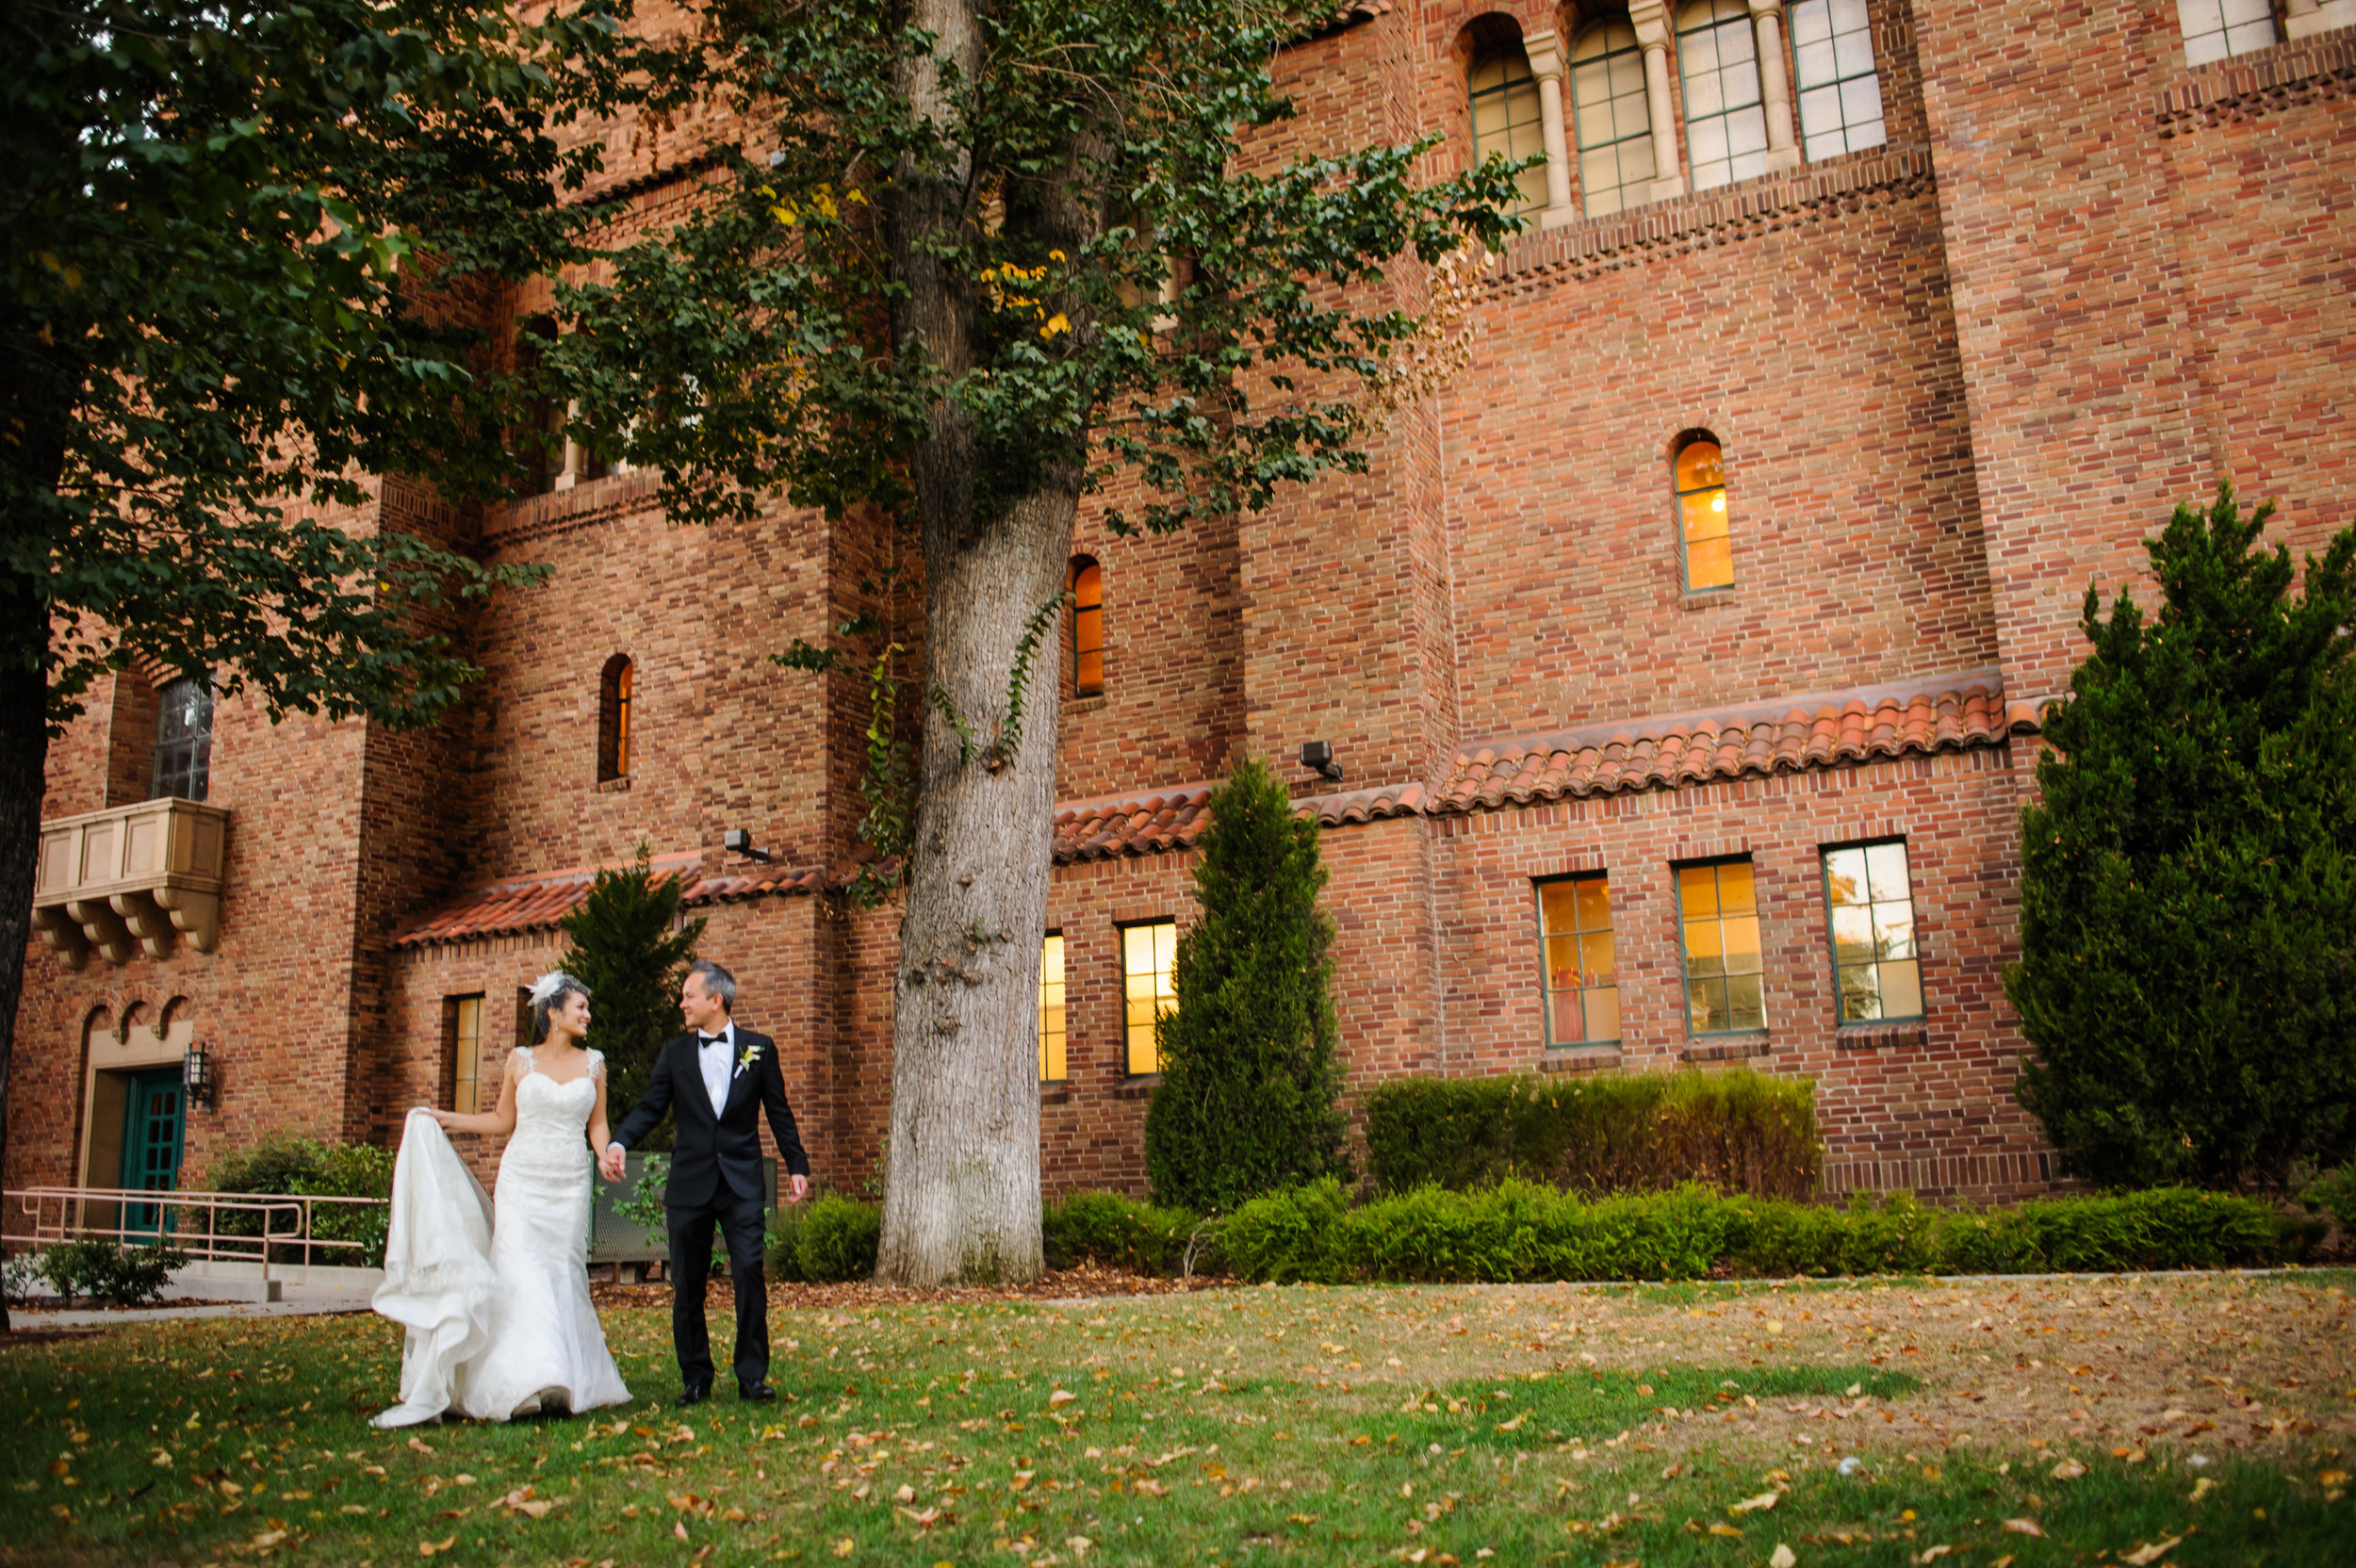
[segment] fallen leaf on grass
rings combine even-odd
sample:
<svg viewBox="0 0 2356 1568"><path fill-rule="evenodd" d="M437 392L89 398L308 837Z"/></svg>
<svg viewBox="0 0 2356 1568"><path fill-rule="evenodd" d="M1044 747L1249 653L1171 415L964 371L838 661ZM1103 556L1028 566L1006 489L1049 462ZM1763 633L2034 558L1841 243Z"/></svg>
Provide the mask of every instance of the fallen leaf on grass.
<svg viewBox="0 0 2356 1568"><path fill-rule="evenodd" d="M2087 1473L2087 1468L2084 1463L2073 1459L2064 1459L2054 1465L2050 1474L2052 1478L2065 1480L2079 1478Z"/></svg>
<svg viewBox="0 0 2356 1568"><path fill-rule="evenodd" d="M1713 1522L1709 1527L1709 1533L1713 1536L1740 1539L1743 1533L1740 1528L1719 1522Z"/></svg>
<svg viewBox="0 0 2356 1568"><path fill-rule="evenodd" d="M2208 1477L2198 1479L2188 1497L2188 1501L2197 1503L2207 1494L2217 1487L2217 1482Z"/></svg>
<svg viewBox="0 0 2356 1568"><path fill-rule="evenodd" d="M1779 1500L1779 1494L1772 1491L1746 1499L1729 1507L1727 1511L1732 1515L1757 1511L1774 1509Z"/></svg>
<svg viewBox="0 0 2356 1568"><path fill-rule="evenodd" d="M1929 1547L1913 1560L1917 1564L1927 1564L1951 1553L1954 1549L1952 1545L1943 1544Z"/></svg>
<svg viewBox="0 0 2356 1568"><path fill-rule="evenodd" d="M1057 1409L1066 1404L1074 1402L1078 1396L1059 1387L1052 1392L1047 1404L1051 1410Z"/></svg>
<svg viewBox="0 0 2356 1568"><path fill-rule="evenodd" d="M252 1538L252 1544L254 1548L264 1550L273 1547L286 1540L288 1532L285 1530L272 1530L257 1534Z"/></svg>
<svg viewBox="0 0 2356 1568"><path fill-rule="evenodd" d="M1797 1560L1788 1544L1779 1542L1769 1560L1769 1568L1796 1568Z"/></svg>
<svg viewBox="0 0 2356 1568"><path fill-rule="evenodd" d="M2142 1547L2122 1556L2120 1560L2134 1568L2148 1568L2180 1543L2184 1537L2178 1536Z"/></svg>
<svg viewBox="0 0 2356 1568"><path fill-rule="evenodd" d="M922 1527L928 1528L940 1519L940 1510L936 1507L929 1507L920 1511L900 1506L896 1511Z"/></svg>
<svg viewBox="0 0 2356 1568"><path fill-rule="evenodd" d="M439 1543L420 1541L418 1546L418 1555L422 1558L430 1558L439 1553L446 1553L454 1548L458 1538L454 1534Z"/></svg>
<svg viewBox="0 0 2356 1568"><path fill-rule="evenodd" d="M2004 1520L2002 1527L2004 1531L2035 1537L2042 1537L2045 1533L2036 1521L2024 1517Z"/></svg>
<svg viewBox="0 0 2356 1568"><path fill-rule="evenodd" d="M424 1454L430 1454L434 1451L432 1446L424 1443L414 1435L407 1439L407 1446L414 1451Z"/></svg>
<svg viewBox="0 0 2356 1568"><path fill-rule="evenodd" d="M1142 1494L1156 1496L1166 1495L1168 1490L1166 1486L1151 1479L1140 1479L1133 1483L1132 1490Z"/></svg>
<svg viewBox="0 0 2356 1568"><path fill-rule="evenodd" d="M833 1555L839 1558L848 1558L856 1549L856 1543L853 1538L845 1537L838 1540L833 1546Z"/></svg>
<svg viewBox="0 0 2356 1568"><path fill-rule="evenodd" d="M1528 1412L1516 1414L1512 1420L1498 1424L1497 1429L1501 1431L1510 1431L1519 1429L1524 1424L1528 1417Z"/></svg>

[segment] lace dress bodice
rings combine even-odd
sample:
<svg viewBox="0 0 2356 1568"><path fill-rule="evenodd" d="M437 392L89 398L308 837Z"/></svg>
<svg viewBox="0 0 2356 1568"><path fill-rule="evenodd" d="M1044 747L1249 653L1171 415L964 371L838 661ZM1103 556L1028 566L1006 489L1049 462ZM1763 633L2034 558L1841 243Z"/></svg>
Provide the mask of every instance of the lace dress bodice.
<svg viewBox="0 0 2356 1568"><path fill-rule="evenodd" d="M513 1157L518 1145L528 1145L533 1158L580 1153L583 1161L590 1161L584 1134L588 1119L595 1106L597 1084L605 1077L602 1054L588 1051L589 1070L579 1077L563 1083L539 1070L532 1049L518 1048L524 1070L516 1084L516 1125L505 1158Z"/></svg>

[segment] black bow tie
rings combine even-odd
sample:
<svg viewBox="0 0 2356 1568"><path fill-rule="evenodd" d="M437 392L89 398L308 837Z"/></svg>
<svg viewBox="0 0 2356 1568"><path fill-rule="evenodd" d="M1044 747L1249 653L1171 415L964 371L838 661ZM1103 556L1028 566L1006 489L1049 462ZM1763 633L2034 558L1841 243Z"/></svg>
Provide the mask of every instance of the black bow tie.
<svg viewBox="0 0 2356 1568"><path fill-rule="evenodd" d="M704 1035L699 1033L698 1037L699 1047L718 1043L723 1043L727 1037L724 1034L720 1035Z"/></svg>

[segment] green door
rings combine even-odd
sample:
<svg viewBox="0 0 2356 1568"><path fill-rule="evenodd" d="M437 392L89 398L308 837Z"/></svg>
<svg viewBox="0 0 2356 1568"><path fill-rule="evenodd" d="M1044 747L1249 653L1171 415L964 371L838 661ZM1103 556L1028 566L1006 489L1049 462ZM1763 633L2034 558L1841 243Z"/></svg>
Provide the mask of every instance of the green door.
<svg viewBox="0 0 2356 1568"><path fill-rule="evenodd" d="M183 1093L180 1068L169 1067L132 1074L126 1094L121 1187L127 1190L166 1192L175 1189L181 1152ZM163 1219L164 1205L127 1205L123 1217L125 1231L155 1233Z"/></svg>

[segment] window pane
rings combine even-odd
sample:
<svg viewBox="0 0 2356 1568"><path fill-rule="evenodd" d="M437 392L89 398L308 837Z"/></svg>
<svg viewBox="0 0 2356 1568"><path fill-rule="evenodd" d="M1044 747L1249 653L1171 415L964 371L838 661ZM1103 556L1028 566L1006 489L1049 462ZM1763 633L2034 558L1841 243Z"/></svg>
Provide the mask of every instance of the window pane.
<svg viewBox="0 0 2356 1568"><path fill-rule="evenodd" d="M1653 179L1649 137L1650 129L1642 59L1631 26L1622 21L1591 26L1573 42L1573 129L1580 151L1580 179L1588 213L1608 214L1642 199L1641 187Z"/></svg>
<svg viewBox="0 0 2356 1568"><path fill-rule="evenodd" d="M1577 989L1581 984L1579 966L1579 939L1575 935L1548 939L1546 955L1549 987L1556 989Z"/></svg>
<svg viewBox="0 0 2356 1568"><path fill-rule="evenodd" d="M1873 929L1870 906L1835 906L1830 913L1836 961L1843 965L1867 962L1876 956L1873 948Z"/></svg>
<svg viewBox="0 0 2356 1568"><path fill-rule="evenodd" d="M1696 591L1730 587L1733 582L1730 539L1721 537L1697 543L1688 547L1687 556L1687 588Z"/></svg>
<svg viewBox="0 0 2356 1568"><path fill-rule="evenodd" d="M1683 867L1678 872L1680 908L1683 915L1689 921L1714 917L1718 913L1716 868L1711 866Z"/></svg>
<svg viewBox="0 0 2356 1568"><path fill-rule="evenodd" d="M1877 904L1873 907L1876 958L1909 959L1915 956L1914 930L1910 902Z"/></svg>
<svg viewBox="0 0 2356 1568"><path fill-rule="evenodd" d="M1579 883L1554 882L1542 885L1540 889L1542 930L1548 935L1575 930L1579 924L1577 905Z"/></svg>
<svg viewBox="0 0 2356 1568"><path fill-rule="evenodd" d="M1687 967L1689 974L1712 978L1725 972L1725 961L1722 947L1722 922L1712 920L1685 923L1685 935Z"/></svg>
<svg viewBox="0 0 2356 1568"><path fill-rule="evenodd" d="M1608 930L1610 926L1608 904L1608 879L1602 876L1584 877L1572 884L1577 890L1577 909L1579 927L1586 930Z"/></svg>
<svg viewBox="0 0 2356 1568"><path fill-rule="evenodd" d="M1494 155L1516 161L1544 152L1539 94L1524 55L1517 50L1490 57L1476 66L1470 82L1475 159L1483 160ZM1523 211L1543 205L1546 197L1542 165L1517 176Z"/></svg>
<svg viewBox="0 0 2356 1568"><path fill-rule="evenodd" d="M1039 1006L1039 1075L1042 1081L1058 1081L1066 1077L1066 1000L1064 938L1059 934L1049 934L1042 940Z"/></svg>
<svg viewBox="0 0 2356 1568"><path fill-rule="evenodd" d="M1923 1016L1923 1006L1918 962L1911 960L1885 962L1878 966L1881 985L1882 1016L1890 1018L1914 1018Z"/></svg>
<svg viewBox="0 0 2356 1568"><path fill-rule="evenodd" d="M1716 867L1720 909L1726 914L1748 914L1756 911L1752 866L1748 860L1726 862Z"/></svg>
<svg viewBox="0 0 2356 1568"><path fill-rule="evenodd" d="M1694 1034L1722 1032L1727 1027L1726 1021L1725 982L1721 979L1690 979L1688 983L1689 1030Z"/></svg>
<svg viewBox="0 0 2356 1568"><path fill-rule="evenodd" d="M1808 157L1814 159L1881 144L1886 139L1872 39L1862 0L1796 0L1791 8L1793 68L1802 134Z"/></svg>
<svg viewBox="0 0 2356 1568"><path fill-rule="evenodd" d="M1727 1021L1723 1027L1735 1030L1755 1030L1765 1028L1763 1002L1763 977L1756 973L1729 977L1726 983L1727 999Z"/></svg>
<svg viewBox="0 0 2356 1568"><path fill-rule="evenodd" d="M1839 853L1863 856L1869 871L1873 897L1875 901L1910 898L1906 845L1900 841L1872 845L1862 851L1853 850Z"/></svg>
<svg viewBox="0 0 2356 1568"><path fill-rule="evenodd" d="M1690 544L1724 537L1729 533L1725 493L1720 489L1694 493L1679 498L1686 539Z"/></svg>
<svg viewBox="0 0 2356 1568"><path fill-rule="evenodd" d="M1579 959L1581 971L1581 984L1591 987L1609 985L1614 979L1613 942L1612 932L1606 931L1584 934L1579 939Z"/></svg>
<svg viewBox="0 0 2356 1568"><path fill-rule="evenodd" d="M1620 1028L1617 988L1601 986L1584 992L1585 1039L1592 1041L1608 1041L1620 1039Z"/></svg>
<svg viewBox="0 0 2356 1568"><path fill-rule="evenodd" d="M1868 853L1858 847L1827 851L1824 857L1828 900L1835 906L1860 906L1870 902L1867 880L1869 868Z"/></svg>
<svg viewBox="0 0 2356 1568"><path fill-rule="evenodd" d="M1720 923L1726 969L1728 973L1756 973L1760 968L1759 932L1757 916L1726 917Z"/></svg>
<svg viewBox="0 0 2356 1568"><path fill-rule="evenodd" d="M1548 1040L1556 1044L1584 1043L1586 1039L1582 1013L1581 992L1575 988L1548 991L1546 1002Z"/></svg>
<svg viewBox="0 0 2356 1568"><path fill-rule="evenodd" d="M1845 1022L1876 1019L1881 1015L1875 967L1869 963L1838 968L1837 975L1840 997L1840 1021Z"/></svg>

